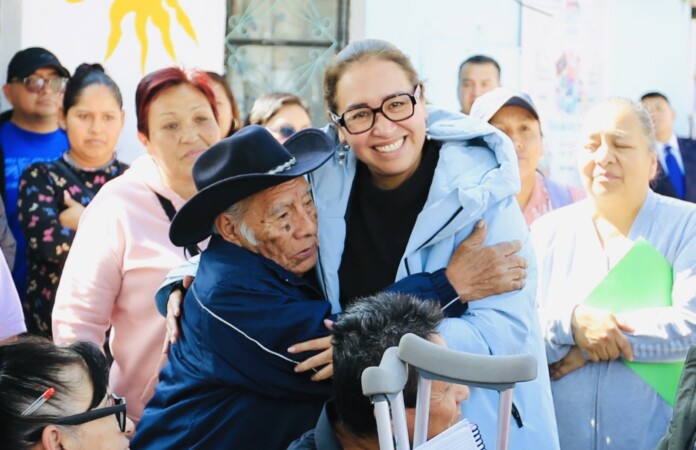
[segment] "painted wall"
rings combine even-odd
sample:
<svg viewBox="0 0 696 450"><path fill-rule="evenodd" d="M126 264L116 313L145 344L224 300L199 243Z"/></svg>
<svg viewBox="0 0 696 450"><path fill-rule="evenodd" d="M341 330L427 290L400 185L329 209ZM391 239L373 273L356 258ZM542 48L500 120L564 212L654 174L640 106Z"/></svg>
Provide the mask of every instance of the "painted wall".
<svg viewBox="0 0 696 450"><path fill-rule="evenodd" d="M489 54L501 62L503 84L520 89L537 91L528 77L532 53L540 54L557 43L541 40L534 52L523 48L526 18L531 14L544 16L548 27L558 26L565 19L559 15L543 15L561 5L604 9L601 29L605 39L596 49L601 65L596 70L601 76L602 91L607 95L620 95L636 98L646 90L662 90L669 96L678 115L676 129L679 134L689 133L688 120L694 105L693 54L689 3L682 0L528 0L521 2L532 7L524 8L515 0L351 0L350 32L352 40L369 37L386 39L394 43L411 56L418 71L426 81L427 96L436 105L455 110L459 109L457 94L457 69L462 60L475 53ZM226 2L221 0L180 0L176 2L189 20L198 40L193 40L177 19L175 11L162 0L0 0L0 79L4 81L6 66L13 53L22 48L34 45L44 46L55 52L71 71L82 61L102 62L121 87L126 100L127 124L118 148L122 159L131 160L143 150L135 138L133 102L135 86L144 73L176 62L166 51L161 33L151 20L147 21L146 34L149 45L144 72L141 68L141 47L135 32L136 13L126 7L158 11L154 16L170 21L171 38L177 62L210 70L221 70L223 66ZM122 35L110 58L106 59L109 36L113 27L108 16L113 6L124 5L126 13L120 21ZM1 109L9 107L4 100L0 104Z"/></svg>
<svg viewBox="0 0 696 450"><path fill-rule="evenodd" d="M134 106L134 95L137 84L145 73L175 64L217 71L223 70L226 5L222 0L186 0L170 1L154 0L0 0L0 75L5 82L7 65L15 51L32 46L42 46L52 51L71 72L82 62L100 62L121 88L126 112L126 124L117 148L120 159L129 162L144 151L137 139ZM136 35L136 21L145 23L143 39ZM173 55L165 48L166 33L161 30L169 31ZM141 44L147 41L147 50L144 59ZM10 106L3 99L2 110ZM107 60L110 38L112 50ZM113 33L120 29L120 37Z"/></svg>

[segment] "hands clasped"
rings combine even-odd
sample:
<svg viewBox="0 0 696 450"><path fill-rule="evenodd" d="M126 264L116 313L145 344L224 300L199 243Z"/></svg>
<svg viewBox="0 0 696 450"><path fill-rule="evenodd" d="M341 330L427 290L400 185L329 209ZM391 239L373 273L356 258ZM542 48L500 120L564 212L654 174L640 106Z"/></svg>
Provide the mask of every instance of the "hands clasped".
<svg viewBox="0 0 696 450"><path fill-rule="evenodd" d="M633 328L627 324L618 320L614 314L607 310L582 305L578 305L574 310L571 321L574 339L576 344L581 351L586 353L588 358L594 362L614 360L621 355L629 361L633 359L633 353L632 348L624 332L634 332Z"/></svg>

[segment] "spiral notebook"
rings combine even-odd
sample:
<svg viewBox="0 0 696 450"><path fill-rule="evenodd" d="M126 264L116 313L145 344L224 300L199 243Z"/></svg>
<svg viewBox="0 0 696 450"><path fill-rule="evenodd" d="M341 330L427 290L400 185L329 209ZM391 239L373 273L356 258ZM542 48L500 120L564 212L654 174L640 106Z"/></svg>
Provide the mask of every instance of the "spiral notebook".
<svg viewBox="0 0 696 450"><path fill-rule="evenodd" d="M427 442L417 447L417 450L450 450L454 449L461 450L485 450L485 446L477 426L468 422L465 418L459 422Z"/></svg>

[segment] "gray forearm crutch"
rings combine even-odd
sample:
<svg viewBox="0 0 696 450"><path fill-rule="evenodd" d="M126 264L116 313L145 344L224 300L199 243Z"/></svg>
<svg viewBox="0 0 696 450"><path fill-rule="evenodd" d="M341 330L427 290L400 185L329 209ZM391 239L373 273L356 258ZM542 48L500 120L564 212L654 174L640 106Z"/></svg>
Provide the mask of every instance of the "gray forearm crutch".
<svg viewBox="0 0 696 450"><path fill-rule="evenodd" d="M373 401L381 396L382 400L375 402L375 412L378 419L378 431L380 435L380 449L393 450L393 445L387 400L392 403L392 414L399 450L409 449L407 430L401 435L401 429L406 430L405 413L403 415L403 426L397 417L402 415L400 410L403 406L403 396L397 397L393 391L399 386L405 386L407 375L406 369L403 363L411 364L417 370L419 377L414 436L414 449L423 444L427 439L431 381L438 380L495 390L500 393L498 416L498 440L497 450L507 450L512 400L512 391L516 383L535 379L537 375L537 360L531 355L491 356L472 354L448 349L411 334L402 337L397 351L401 366L394 362L393 350L389 349L385 354L379 367L366 369L362 378L364 394L372 397Z"/></svg>

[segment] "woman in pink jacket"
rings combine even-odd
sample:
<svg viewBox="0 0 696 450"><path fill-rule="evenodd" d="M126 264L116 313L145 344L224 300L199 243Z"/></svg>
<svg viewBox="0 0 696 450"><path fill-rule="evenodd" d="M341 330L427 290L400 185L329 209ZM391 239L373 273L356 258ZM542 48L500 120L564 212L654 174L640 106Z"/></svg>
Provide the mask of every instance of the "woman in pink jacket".
<svg viewBox="0 0 696 450"><path fill-rule="evenodd" d="M209 78L203 72L166 68L149 74L139 83L136 93L136 107L138 136L148 153L136 159L128 171L103 187L83 214L60 283L53 312L53 332L55 342L60 344L82 340L103 344L106 331L111 327L110 346L114 359L110 374L110 385L128 400L128 415L137 423L151 392L147 389L157 370L165 335L165 320L157 313L153 299L155 292L169 270L180 265L185 259L184 252L169 241L168 234L171 217L196 191L191 172L193 163L200 154L220 139L214 95L209 86Z"/></svg>

